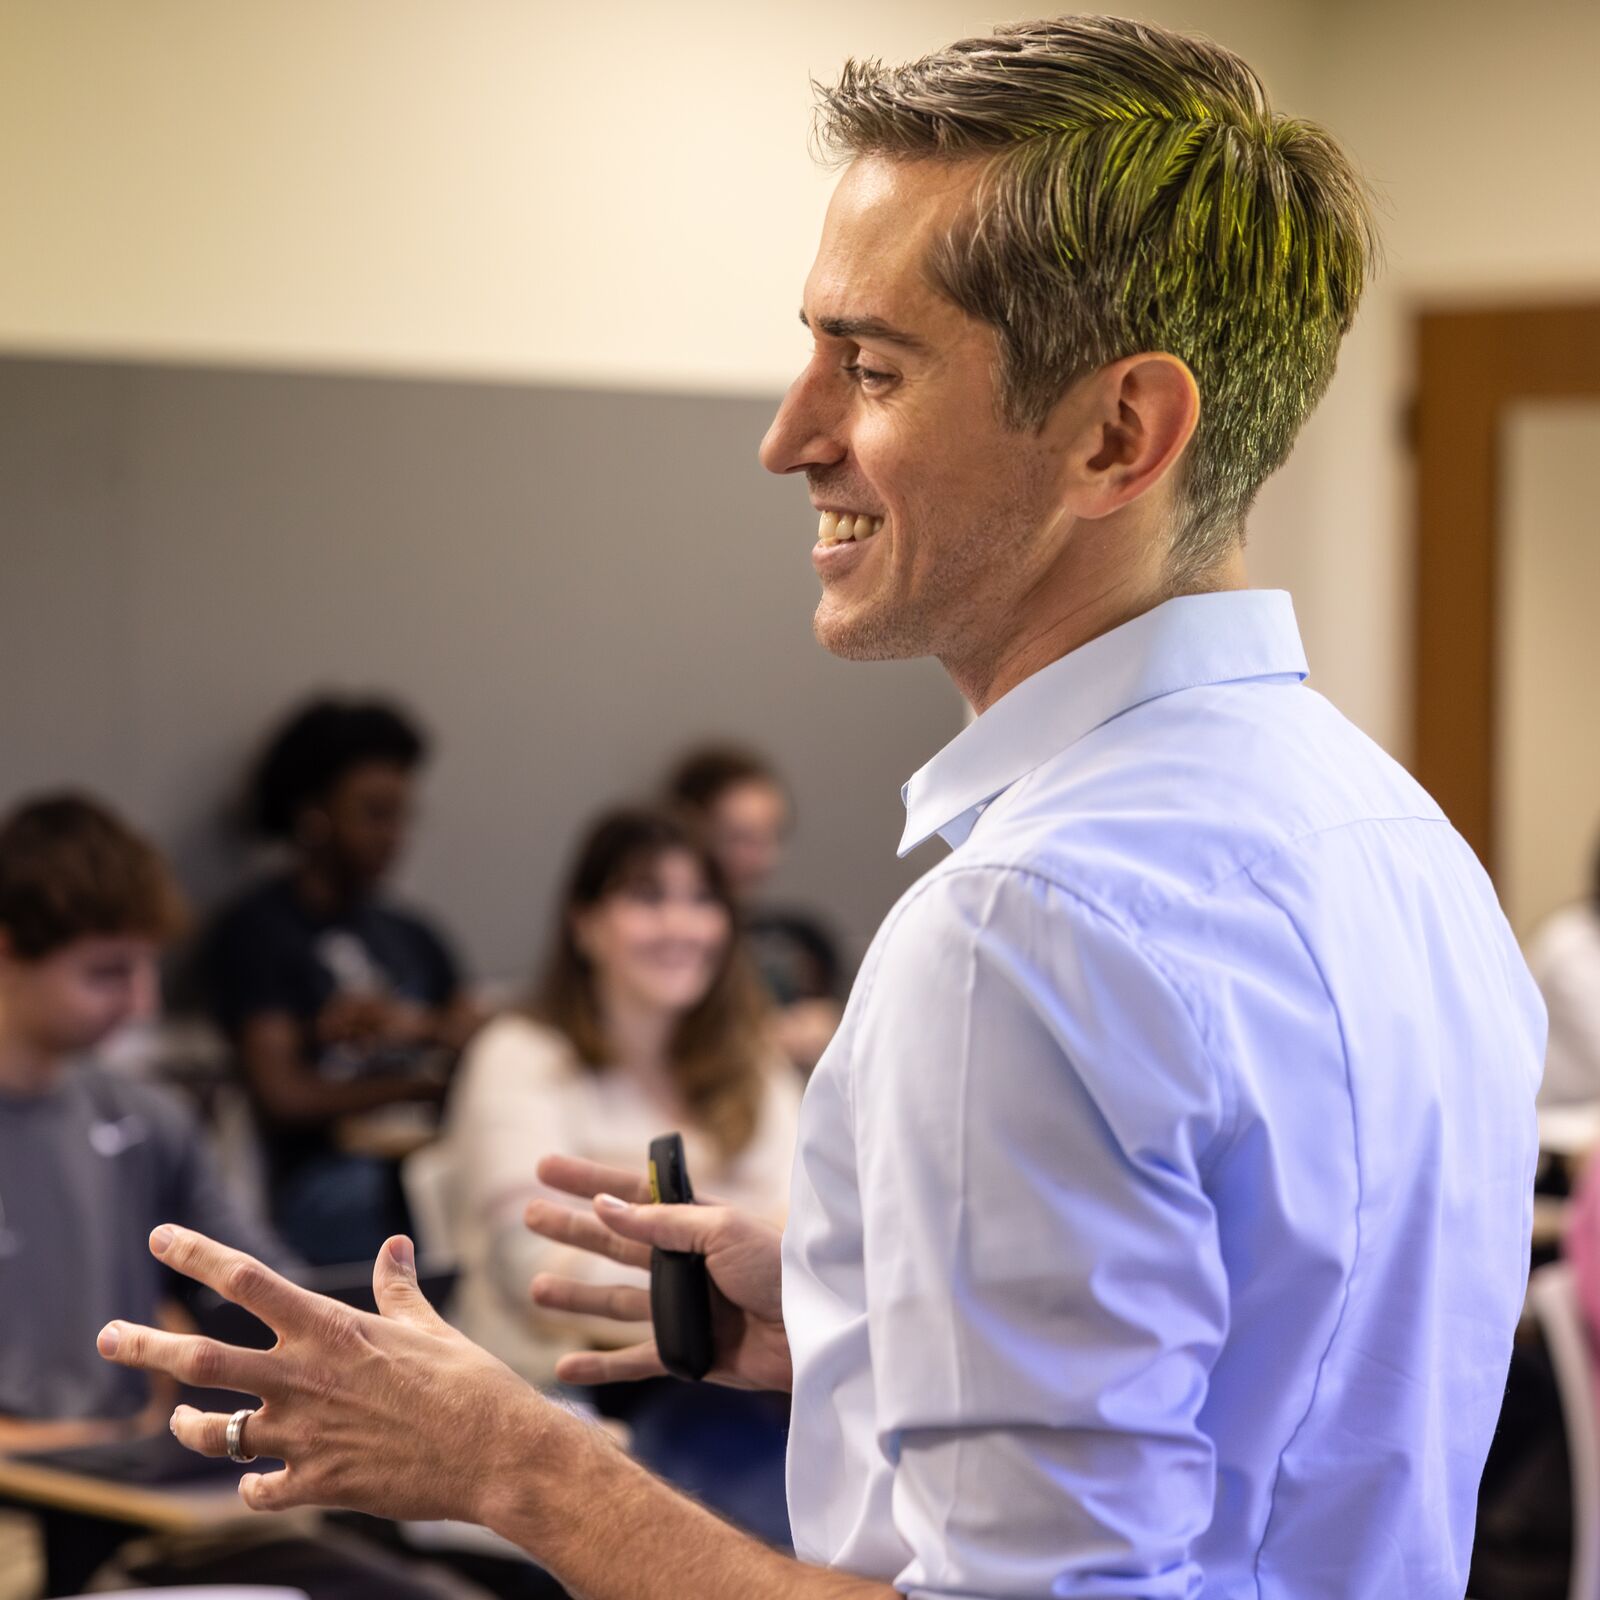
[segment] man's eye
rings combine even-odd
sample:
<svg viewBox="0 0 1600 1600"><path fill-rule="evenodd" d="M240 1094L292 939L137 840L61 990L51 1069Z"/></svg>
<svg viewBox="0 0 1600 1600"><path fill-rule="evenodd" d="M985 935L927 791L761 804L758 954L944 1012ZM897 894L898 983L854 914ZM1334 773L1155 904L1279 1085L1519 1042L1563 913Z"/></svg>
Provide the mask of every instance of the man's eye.
<svg viewBox="0 0 1600 1600"><path fill-rule="evenodd" d="M842 370L857 386L868 392L877 392L893 382L894 375L868 368L858 362L844 364Z"/></svg>

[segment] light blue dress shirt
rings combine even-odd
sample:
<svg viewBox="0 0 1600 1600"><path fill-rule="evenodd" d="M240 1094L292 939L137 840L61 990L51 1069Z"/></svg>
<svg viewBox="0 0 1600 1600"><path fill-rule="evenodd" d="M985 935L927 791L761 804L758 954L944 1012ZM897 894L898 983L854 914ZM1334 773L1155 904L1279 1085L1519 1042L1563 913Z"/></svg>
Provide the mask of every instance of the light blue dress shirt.
<svg viewBox="0 0 1600 1600"><path fill-rule="evenodd" d="M954 849L904 896L873 941L839 1031L806 1094L784 1253L784 1305L795 1375L788 1490L798 1553L928 1596L1460 1600L1466 1583L1478 1482L1499 1409L1528 1263L1544 1009L1480 864L1423 790L1303 681L1307 669L1287 594L1249 591L1177 598L1067 655L1000 699L907 784L905 851L939 832Z"/></svg>

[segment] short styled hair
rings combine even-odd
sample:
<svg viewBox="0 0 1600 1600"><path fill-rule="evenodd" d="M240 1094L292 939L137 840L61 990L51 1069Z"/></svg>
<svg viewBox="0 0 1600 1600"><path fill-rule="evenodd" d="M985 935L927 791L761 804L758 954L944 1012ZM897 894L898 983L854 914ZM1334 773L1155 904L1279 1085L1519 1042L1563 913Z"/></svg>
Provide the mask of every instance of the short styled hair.
<svg viewBox="0 0 1600 1600"><path fill-rule="evenodd" d="M1199 426L1185 457L1171 557L1175 572L1199 573L1237 541L1259 485L1282 464L1302 423L1325 391L1378 249L1366 186L1331 137L1318 126L1276 113L1257 74L1236 55L1206 40L1119 17L1069 16L1007 25L899 67L853 59L834 86L817 85L817 143L835 161L866 155L985 164L970 205L927 263L933 282L954 304L998 331L1001 414L1012 427L1038 427L1075 378L1127 355L1164 350L1186 361L1202 399Z"/></svg>
<svg viewBox="0 0 1600 1600"><path fill-rule="evenodd" d="M0 822L0 925L14 957L36 962L85 937L139 936L163 943L181 931L184 915L181 897L162 857L153 846L101 803L80 794L55 794L26 801Z"/></svg>
<svg viewBox="0 0 1600 1600"><path fill-rule="evenodd" d="M298 708L270 740L255 769L250 788L250 817L256 829L268 839L291 838L302 809L326 799L344 775L358 766L381 762L410 772L426 759L427 741L415 722L403 711L386 701L321 697Z"/></svg>

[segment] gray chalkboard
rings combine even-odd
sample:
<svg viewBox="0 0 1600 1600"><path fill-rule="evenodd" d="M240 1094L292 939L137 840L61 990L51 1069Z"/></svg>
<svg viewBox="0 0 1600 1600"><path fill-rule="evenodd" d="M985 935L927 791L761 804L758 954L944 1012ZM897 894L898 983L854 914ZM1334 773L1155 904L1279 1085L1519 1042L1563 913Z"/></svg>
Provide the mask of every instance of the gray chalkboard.
<svg viewBox="0 0 1600 1600"><path fill-rule="evenodd" d="M900 782L960 727L960 704L934 664L852 665L826 657L809 634L816 585L807 557L815 524L800 483L769 479L754 458L772 403L755 399L603 392L415 379L10 358L0 360L0 804L44 784L90 784L130 811L174 853L190 891L203 903L226 891L249 864L225 810L264 727L297 697L320 687L385 690L413 704L437 738L422 827L404 887L441 914L480 973L520 974L542 939L549 897L576 828L597 803L647 787L679 745L703 735L733 735L768 749L794 780L802 825L783 891L825 909L857 947L927 859L896 863Z"/></svg>

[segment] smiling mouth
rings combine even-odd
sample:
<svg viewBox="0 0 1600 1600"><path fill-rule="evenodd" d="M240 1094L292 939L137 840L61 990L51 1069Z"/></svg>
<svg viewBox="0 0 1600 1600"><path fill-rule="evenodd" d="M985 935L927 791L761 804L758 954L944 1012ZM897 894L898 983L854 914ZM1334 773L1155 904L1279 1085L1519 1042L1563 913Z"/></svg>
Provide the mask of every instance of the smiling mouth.
<svg viewBox="0 0 1600 1600"><path fill-rule="evenodd" d="M822 511L819 518L818 541L824 546L863 541L875 535L883 525L883 518L830 511Z"/></svg>

